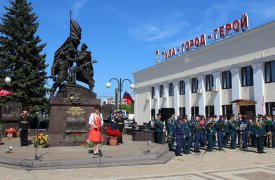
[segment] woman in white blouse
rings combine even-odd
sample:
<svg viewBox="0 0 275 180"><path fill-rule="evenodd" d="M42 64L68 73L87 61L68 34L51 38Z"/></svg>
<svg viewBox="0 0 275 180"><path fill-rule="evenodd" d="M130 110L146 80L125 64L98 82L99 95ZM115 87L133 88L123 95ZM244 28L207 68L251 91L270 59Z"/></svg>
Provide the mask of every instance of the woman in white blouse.
<svg viewBox="0 0 275 180"><path fill-rule="evenodd" d="M94 155L99 154L99 143L103 141L103 137L101 128L103 125L103 121L102 114L100 112L100 107L95 107L94 109L95 112L90 114L89 120L90 130L89 137L88 139L94 143Z"/></svg>

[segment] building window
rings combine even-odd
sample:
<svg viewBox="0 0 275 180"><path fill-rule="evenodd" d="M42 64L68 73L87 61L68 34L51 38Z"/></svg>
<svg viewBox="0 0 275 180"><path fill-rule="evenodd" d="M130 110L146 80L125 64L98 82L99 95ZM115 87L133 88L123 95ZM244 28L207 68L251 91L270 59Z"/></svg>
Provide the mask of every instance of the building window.
<svg viewBox="0 0 275 180"><path fill-rule="evenodd" d="M211 116L213 116L215 114L214 111L214 106L205 106L206 117Z"/></svg>
<svg viewBox="0 0 275 180"><path fill-rule="evenodd" d="M151 98L153 99L155 96L155 88L153 87L151 87Z"/></svg>
<svg viewBox="0 0 275 180"><path fill-rule="evenodd" d="M198 79L196 78L192 78L192 93L197 93L198 85Z"/></svg>
<svg viewBox="0 0 275 180"><path fill-rule="evenodd" d="M186 115L186 111L185 107L180 107L179 110L179 115L184 116Z"/></svg>
<svg viewBox="0 0 275 180"><path fill-rule="evenodd" d="M232 84L231 73L230 71L226 71L222 72L222 89L228 89L232 88Z"/></svg>
<svg viewBox="0 0 275 180"><path fill-rule="evenodd" d="M266 114L275 115L275 102L269 102L264 104L266 104Z"/></svg>
<svg viewBox="0 0 275 180"><path fill-rule="evenodd" d="M180 81L179 84L179 95L185 95L185 82L184 81Z"/></svg>
<svg viewBox="0 0 275 180"><path fill-rule="evenodd" d="M233 110L232 105L222 105L222 115L232 115L233 114Z"/></svg>
<svg viewBox="0 0 275 180"><path fill-rule="evenodd" d="M211 73L210 75L206 75L206 91L212 91L212 87L214 87L213 79L213 75Z"/></svg>
<svg viewBox="0 0 275 180"><path fill-rule="evenodd" d="M169 83L169 96L174 96L174 88L173 83Z"/></svg>
<svg viewBox="0 0 275 180"><path fill-rule="evenodd" d="M159 97L163 97L164 91L163 85L160 85Z"/></svg>
<svg viewBox="0 0 275 180"><path fill-rule="evenodd" d="M275 61L270 61L272 62L266 62L265 65L265 81L266 83L275 82Z"/></svg>
<svg viewBox="0 0 275 180"><path fill-rule="evenodd" d="M194 117L199 114L199 107L195 106L197 107L191 107L191 116Z"/></svg>
<svg viewBox="0 0 275 180"><path fill-rule="evenodd" d="M151 109L151 120L155 120L155 116L156 112L155 114L155 109Z"/></svg>
<svg viewBox="0 0 275 180"><path fill-rule="evenodd" d="M242 79L241 77L242 82L242 86L252 86L253 84L253 70L251 66L246 66L248 67L244 67L241 69L241 73Z"/></svg>

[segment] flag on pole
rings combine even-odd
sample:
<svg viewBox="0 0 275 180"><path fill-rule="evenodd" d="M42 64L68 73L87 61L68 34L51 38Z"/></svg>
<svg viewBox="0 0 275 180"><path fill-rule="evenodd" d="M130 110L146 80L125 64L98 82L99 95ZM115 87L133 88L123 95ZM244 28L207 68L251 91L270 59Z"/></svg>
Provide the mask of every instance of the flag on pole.
<svg viewBox="0 0 275 180"><path fill-rule="evenodd" d="M13 94L13 93L3 89L0 89L0 96L5 96Z"/></svg>
<svg viewBox="0 0 275 180"><path fill-rule="evenodd" d="M124 102L128 105L130 105L134 103L134 101L129 93L125 91L123 97L125 99Z"/></svg>

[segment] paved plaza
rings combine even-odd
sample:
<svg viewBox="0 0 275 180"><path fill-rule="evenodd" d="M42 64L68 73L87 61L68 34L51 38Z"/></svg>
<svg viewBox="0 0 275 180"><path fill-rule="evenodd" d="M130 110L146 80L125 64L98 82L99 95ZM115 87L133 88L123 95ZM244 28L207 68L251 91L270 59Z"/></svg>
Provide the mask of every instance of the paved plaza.
<svg viewBox="0 0 275 180"><path fill-rule="evenodd" d="M170 180L177 179L225 179L254 180L263 179L268 180L275 179L275 150L271 149L266 149L266 154L259 154L254 152L255 148L250 148L251 152L244 152L236 150L226 149L223 151L217 151L198 154L193 153L189 155L185 155L181 157L172 157L167 156L168 152L162 149L167 149L166 145L158 145L153 143L151 149L153 155L157 151L167 152L165 160L157 162L151 158L146 158L146 154L143 153L146 148L146 142L142 141L131 141L130 136L125 136L125 143L116 147L104 146L103 152L107 158L115 160L105 165L101 166L94 164L96 166L81 166L72 164L71 166L55 167L30 168L21 166L13 166L5 164L1 164L0 169L1 179L78 179L166 179ZM39 149L39 153L46 153L41 162L50 162L66 160L72 160L67 162L73 162L73 160L85 161L86 160L99 158L87 153L89 149L80 147L49 147L51 148ZM32 159L34 154L33 148L31 145L27 147L17 147L17 138L0 146L1 150L0 158L23 158L27 158ZM14 152L9 154L4 152L8 143L14 143ZM118 157L120 157L120 163L116 163ZM140 157L140 161L136 160Z"/></svg>

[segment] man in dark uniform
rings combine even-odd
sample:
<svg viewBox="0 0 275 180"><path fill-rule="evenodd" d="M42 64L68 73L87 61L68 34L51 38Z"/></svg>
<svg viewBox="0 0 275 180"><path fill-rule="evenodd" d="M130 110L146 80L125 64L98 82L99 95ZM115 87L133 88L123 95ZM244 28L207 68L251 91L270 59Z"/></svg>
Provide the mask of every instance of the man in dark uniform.
<svg viewBox="0 0 275 180"><path fill-rule="evenodd" d="M184 126L182 120L182 116L179 116L179 117L176 124L175 128L176 144L177 142L175 155L178 156L182 156L183 139L184 133Z"/></svg>
<svg viewBox="0 0 275 180"><path fill-rule="evenodd" d="M200 137L200 144L203 148L206 144L206 134L207 132L205 128L206 123L205 120L205 116L203 115L201 116L200 125L201 130Z"/></svg>
<svg viewBox="0 0 275 180"><path fill-rule="evenodd" d="M190 152L191 142L190 144L191 138L191 131L189 127L189 124L187 119L187 115L183 117L184 132L183 143L183 153L185 154L189 154Z"/></svg>
<svg viewBox="0 0 275 180"><path fill-rule="evenodd" d="M168 136L168 146L170 151L174 149L174 144L175 140L174 136L175 130L176 121L175 118L175 114L172 114L170 118L169 118L167 122Z"/></svg>
<svg viewBox="0 0 275 180"><path fill-rule="evenodd" d="M161 120L161 114L159 113L158 112L157 117L155 121L155 127L157 139L156 137L156 143L161 144L162 144L162 137L164 125L162 121Z"/></svg>
<svg viewBox="0 0 275 180"><path fill-rule="evenodd" d="M231 116L228 122L228 127L230 134L230 148L232 149L236 149L236 135L237 127L238 125L236 120L234 120L234 115L231 115Z"/></svg>
<svg viewBox="0 0 275 180"><path fill-rule="evenodd" d="M213 117L210 117L208 121L207 120L205 128L207 132L207 136L206 134L208 142L207 145L207 151L212 151L215 141L214 139L215 133L214 128L215 130L214 124L215 126L215 123L213 119Z"/></svg>
<svg viewBox="0 0 275 180"><path fill-rule="evenodd" d="M195 125L195 131L194 135L195 133L194 146L194 152L200 152L199 147L200 149L200 144L199 144L200 142L202 127L200 127L200 115L196 115L196 120L194 121Z"/></svg>
<svg viewBox="0 0 275 180"><path fill-rule="evenodd" d="M255 127L255 131L257 142L257 152L260 153L264 153L264 139L266 135L266 130L263 120L263 116L260 114L258 114L258 120L256 120Z"/></svg>
<svg viewBox="0 0 275 180"><path fill-rule="evenodd" d="M117 118L115 120L116 124L116 128L122 133L123 133L124 127L124 118L122 116L122 111L119 111L117 115ZM122 135L118 137L118 143L123 143L123 140Z"/></svg>
<svg viewBox="0 0 275 180"><path fill-rule="evenodd" d="M31 118L28 113L27 108L23 108L23 110L20 117L19 122L20 139L21 146L28 146L28 132L30 128L30 124Z"/></svg>
<svg viewBox="0 0 275 180"><path fill-rule="evenodd" d="M241 147L241 143L240 145L241 140L242 136L241 138L241 133L239 128L237 128L237 140L238 138L237 142L239 147ZM238 113L238 117L236 121L237 121L238 125L239 125L242 120L242 114L240 113Z"/></svg>
<svg viewBox="0 0 275 180"><path fill-rule="evenodd" d="M223 137L225 125L223 120L221 115L219 119L216 123L215 126L215 127L217 131L218 143L218 148L219 150L223 150L224 145L223 142Z"/></svg>
<svg viewBox="0 0 275 180"><path fill-rule="evenodd" d="M243 115L241 121L239 122L240 132L242 140L242 142L241 147L242 145L242 150L247 151L248 149L248 143L249 133L251 128L246 115Z"/></svg>
<svg viewBox="0 0 275 180"><path fill-rule="evenodd" d="M223 120L225 125L225 130L224 128L225 132L223 140L223 143L226 148L226 146L230 138L230 131L228 125L229 127L228 122L227 116L223 116Z"/></svg>
<svg viewBox="0 0 275 180"><path fill-rule="evenodd" d="M275 115L273 115L272 120L271 133L272 131L272 147L274 150L275 146Z"/></svg>

